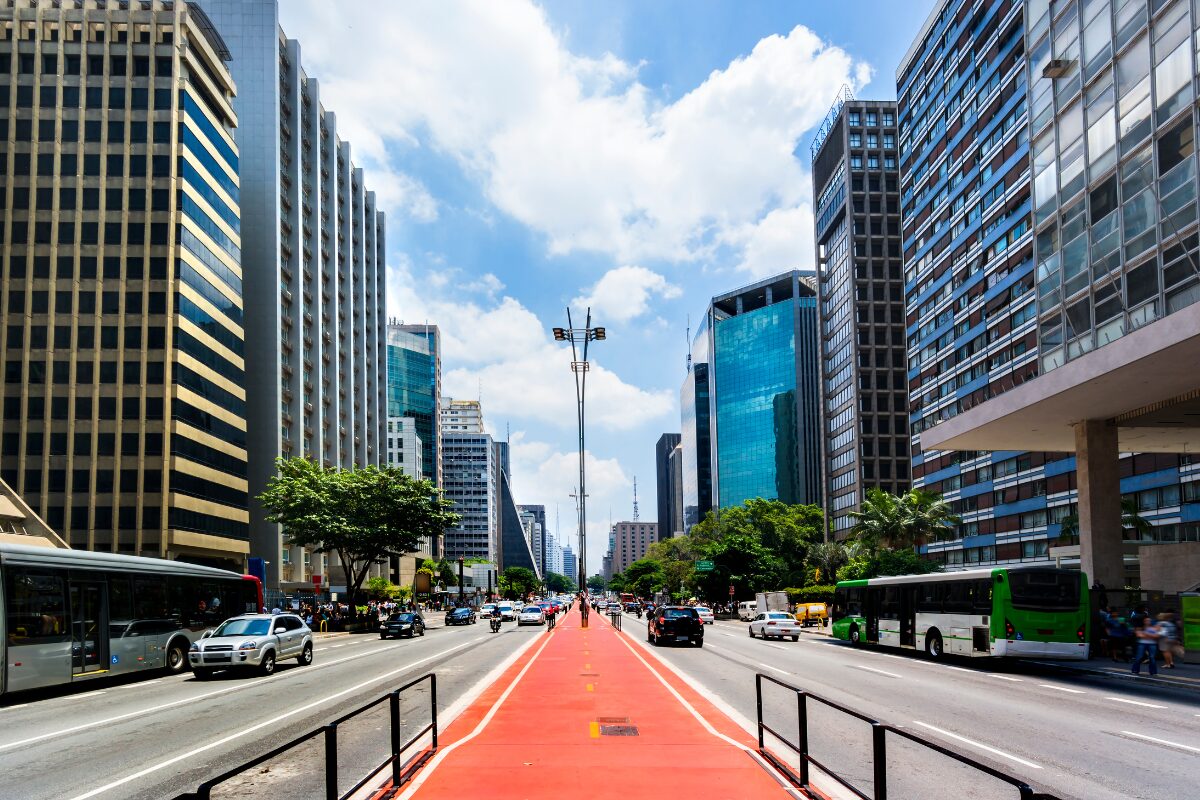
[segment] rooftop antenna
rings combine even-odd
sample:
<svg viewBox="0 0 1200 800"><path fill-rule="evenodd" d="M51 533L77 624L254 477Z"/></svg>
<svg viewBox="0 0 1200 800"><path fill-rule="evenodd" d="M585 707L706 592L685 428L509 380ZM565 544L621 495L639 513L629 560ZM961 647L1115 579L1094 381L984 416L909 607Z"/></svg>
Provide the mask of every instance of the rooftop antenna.
<svg viewBox="0 0 1200 800"><path fill-rule="evenodd" d="M691 342L690 331L690 312L687 315L687 328L685 336L685 345L687 353L686 358L686 364L687 372L690 373L692 368Z"/></svg>
<svg viewBox="0 0 1200 800"><path fill-rule="evenodd" d="M637 485L636 474L633 478L633 521L636 522L639 520L639 506L637 496Z"/></svg>

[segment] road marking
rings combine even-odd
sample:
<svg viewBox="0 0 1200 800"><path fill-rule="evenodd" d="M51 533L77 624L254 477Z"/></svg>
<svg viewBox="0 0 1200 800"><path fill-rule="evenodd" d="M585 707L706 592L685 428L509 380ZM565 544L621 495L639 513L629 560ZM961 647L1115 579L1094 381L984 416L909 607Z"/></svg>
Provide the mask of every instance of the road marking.
<svg viewBox="0 0 1200 800"><path fill-rule="evenodd" d="M914 723L948 737L993 754L1016 762L1034 769L1042 769L1041 765L983 744L959 735L920 721L914 721Z"/></svg>
<svg viewBox="0 0 1200 800"><path fill-rule="evenodd" d="M596 721L589 722L589 732L590 738L597 739L600 737L600 730L599 725Z"/></svg>
<svg viewBox="0 0 1200 800"><path fill-rule="evenodd" d="M972 673L976 673L976 670L945 664L941 664L940 666L947 669L963 672Z"/></svg>
<svg viewBox="0 0 1200 800"><path fill-rule="evenodd" d="M763 642L762 645L776 649L783 650L788 650L788 648L784 646L778 644L774 644L766 642Z"/></svg>
<svg viewBox="0 0 1200 800"><path fill-rule="evenodd" d="M1200 748L1195 747L1153 737L1128 731L1121 731L1122 734L1133 737L1146 740L1196 753L1200 753Z"/></svg>
<svg viewBox="0 0 1200 800"><path fill-rule="evenodd" d="M1143 707L1157 709L1167 709L1168 706L1115 697L1107 697L1104 699Z"/></svg>
<svg viewBox="0 0 1200 800"><path fill-rule="evenodd" d="M1016 678L1009 676L1002 675L991 673L987 673L988 677L990 677L1002 680L1013 682L1023 682L1023 679Z"/></svg>
<svg viewBox="0 0 1200 800"><path fill-rule="evenodd" d="M107 693L108 690L96 690L77 694L55 698L50 698L45 702L64 701L71 701L90 697Z"/></svg>
<svg viewBox="0 0 1200 800"><path fill-rule="evenodd" d="M768 664L764 662L757 662L761 666L765 668L779 672L783 674L792 674L784 670L775 666Z"/></svg>
<svg viewBox="0 0 1200 800"><path fill-rule="evenodd" d="M850 665L859 669L864 670L894 678L902 678L902 676L898 674L862 665Z"/></svg>
<svg viewBox="0 0 1200 800"><path fill-rule="evenodd" d="M410 663L385 673L379 674L365 681L252 726L225 737L166 760L147 768L76 796L73 800L85 800L126 784L179 762L192 759L197 755L263 729L277 725L284 720L325 704L331 701L407 671L419 665L441 657L474 643L468 641Z"/></svg>
<svg viewBox="0 0 1200 800"><path fill-rule="evenodd" d="M593 692L594 690L594 684L590 683L586 683L586 691L589 692Z"/></svg>
<svg viewBox="0 0 1200 800"><path fill-rule="evenodd" d="M1085 691L1063 687L1047 684L1039 684L1041 687L1072 694L1082 694L1086 693Z"/></svg>

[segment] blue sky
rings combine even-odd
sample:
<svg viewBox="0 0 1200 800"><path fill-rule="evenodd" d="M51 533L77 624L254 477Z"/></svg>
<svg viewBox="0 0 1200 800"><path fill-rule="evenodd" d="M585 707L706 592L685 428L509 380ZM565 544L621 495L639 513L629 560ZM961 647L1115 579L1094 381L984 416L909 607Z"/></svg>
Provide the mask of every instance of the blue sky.
<svg viewBox="0 0 1200 800"><path fill-rule="evenodd" d="M514 488L519 502L546 504L552 529L558 504L560 539L574 543L573 476L577 474L574 393L566 352L551 341L549 328L565 324L565 308L591 306L610 338L596 346L589 388L589 571L599 567L609 521L630 517L635 474L643 519L655 518L654 445L661 432L679 430L678 393L684 374L688 318L697 319L711 296L775 273L813 265L808 143L841 85L848 84L859 98L892 99L895 68L930 9L931 2L583 2L395 2L288 0L280 19L287 34L300 41L306 71L320 81L322 97L388 216L389 313L404 320L437 322L444 333L443 376L448 395L483 399L486 426L500 439L512 433Z"/></svg>

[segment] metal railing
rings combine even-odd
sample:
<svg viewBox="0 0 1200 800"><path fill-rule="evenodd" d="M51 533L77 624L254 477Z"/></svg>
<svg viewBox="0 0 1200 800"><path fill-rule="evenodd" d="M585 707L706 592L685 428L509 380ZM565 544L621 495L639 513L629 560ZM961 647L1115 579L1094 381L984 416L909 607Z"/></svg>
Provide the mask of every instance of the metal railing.
<svg viewBox="0 0 1200 800"><path fill-rule="evenodd" d="M212 790L219 785L318 736L324 736L324 800L347 800L390 765L392 785L397 788L406 782L437 752L438 743L436 674L428 673L329 723L315 729L200 784L196 791L178 795L174 800L210 800ZM391 755L343 794L338 793L337 733L338 726L385 702L389 703ZM402 692L429 681L430 703L430 722L405 742L401 743L400 697ZM432 734L431 746L406 767L401 755L427 734Z"/></svg>
<svg viewBox="0 0 1200 800"><path fill-rule="evenodd" d="M610 622L617 631L622 631L623 614L619 611L609 613Z"/></svg>
<svg viewBox="0 0 1200 800"><path fill-rule="evenodd" d="M767 675L757 673L756 681L758 752L798 788L805 790L811 789L810 764L862 800L888 800L887 734L893 734L963 764L1017 789L1020 800L1059 800L1055 796L1036 791L1022 780L902 729L875 720L859 712ZM869 724L871 728L872 768L872 794L868 795L814 757L809 750L808 719L808 703L809 699ZM798 736L795 743L763 721L763 680L775 684L793 693L797 703ZM799 774L766 747L765 738L767 732L799 757Z"/></svg>

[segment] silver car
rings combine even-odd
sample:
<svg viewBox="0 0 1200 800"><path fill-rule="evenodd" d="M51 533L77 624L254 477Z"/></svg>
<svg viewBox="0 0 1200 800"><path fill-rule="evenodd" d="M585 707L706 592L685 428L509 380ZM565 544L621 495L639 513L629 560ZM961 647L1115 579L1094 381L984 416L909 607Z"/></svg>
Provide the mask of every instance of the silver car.
<svg viewBox="0 0 1200 800"><path fill-rule="evenodd" d="M194 676L201 681L207 679L215 670L233 668L254 668L266 675L272 674L278 661L294 657L302 667L313 662L313 633L296 614L249 614L230 618L190 646L189 659Z"/></svg>

